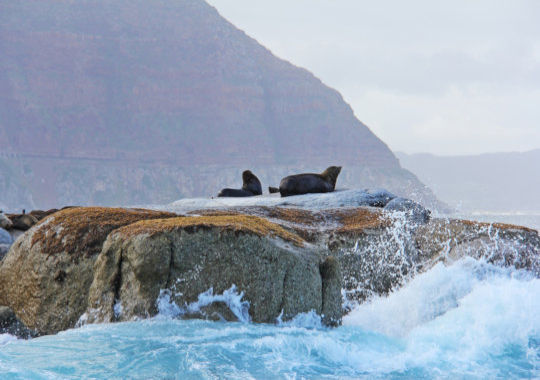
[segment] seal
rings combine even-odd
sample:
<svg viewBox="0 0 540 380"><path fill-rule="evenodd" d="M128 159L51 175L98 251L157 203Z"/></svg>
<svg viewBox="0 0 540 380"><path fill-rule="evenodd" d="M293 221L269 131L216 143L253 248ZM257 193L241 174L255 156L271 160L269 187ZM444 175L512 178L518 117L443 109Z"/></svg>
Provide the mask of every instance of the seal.
<svg viewBox="0 0 540 380"><path fill-rule="evenodd" d="M342 167L333 166L329 167L323 172L319 174L313 173L306 173L287 176L280 181L279 191L282 197L312 193L325 193L334 191L338 175L339 175Z"/></svg>
<svg viewBox="0 0 540 380"><path fill-rule="evenodd" d="M242 189L250 192L254 195L262 195L262 188L261 183L257 177L249 170L247 170L242 173L243 184Z"/></svg>
<svg viewBox="0 0 540 380"><path fill-rule="evenodd" d="M247 197L254 196L254 194L248 191L241 189L224 188L218 193L217 197Z"/></svg>
<svg viewBox="0 0 540 380"><path fill-rule="evenodd" d="M262 195L262 187L260 182L258 178L249 170L245 170L242 174L243 185L241 189L237 189L225 188L220 191L217 196L220 197L245 197L257 195Z"/></svg>

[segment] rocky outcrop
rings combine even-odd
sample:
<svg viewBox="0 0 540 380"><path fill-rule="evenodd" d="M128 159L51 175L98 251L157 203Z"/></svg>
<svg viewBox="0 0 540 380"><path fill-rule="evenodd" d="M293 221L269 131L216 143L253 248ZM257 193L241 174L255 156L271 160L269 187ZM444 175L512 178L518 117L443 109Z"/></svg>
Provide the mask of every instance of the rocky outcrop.
<svg viewBox="0 0 540 380"><path fill-rule="evenodd" d="M111 231L122 226L141 220L169 217L175 215L170 213L142 210L87 208L75 208L63 210L44 219L15 242L0 265L0 305L9 306L26 326L43 334L54 333L73 326L80 316L86 309L88 290L93 279L93 265L103 243Z"/></svg>
<svg viewBox="0 0 540 380"><path fill-rule="evenodd" d="M405 218L410 221L418 224L422 224L427 223L430 219L431 212L427 209L421 205L409 199L404 198L400 197L396 197L391 200L384 206L384 210L388 212L395 213L402 213Z"/></svg>
<svg viewBox="0 0 540 380"><path fill-rule="evenodd" d="M107 241L95 267L95 278L90 291L89 306L89 318L93 321L129 320L135 317L148 317L157 314L156 300L163 289L170 291L172 301L181 307L196 302L200 294L212 289L214 294L221 294L234 285L249 303L249 313L251 321L273 323L280 314L285 321L300 313L312 310L320 314L322 309L322 281L319 269L319 256L303 246L304 242L301 238L277 225L259 217L238 215L233 216L187 217L170 219L163 221L141 222L120 229L112 234ZM225 304L217 308L215 304L211 314L224 317L230 312ZM121 303L122 313L114 315L115 302ZM212 317L203 309L199 313Z"/></svg>
<svg viewBox="0 0 540 380"><path fill-rule="evenodd" d="M9 229L11 228L13 224L11 220L4 214L1 211L0 214L0 228L5 229Z"/></svg>
<svg viewBox="0 0 540 380"><path fill-rule="evenodd" d="M192 210L181 215L155 211L99 208L77 208L60 211L43 219L18 239L0 265L0 305L9 306L22 323L41 334L53 333L83 323L122 321L153 316L166 311L183 318L200 318L265 322L290 319L301 312L316 311L327 325L338 325L347 306L375 295L385 295L415 275L442 261L447 263L465 256L481 257L494 264L525 269L540 277L540 240L536 231L516 226L480 223L458 220L411 218L417 204L399 201L399 211L391 212L380 207L363 206L307 209L289 206L248 206ZM291 201L301 204L308 201L299 198Z"/></svg>
<svg viewBox="0 0 540 380"><path fill-rule="evenodd" d="M451 219L434 219L416 230L413 236L415 245L420 253L427 259L449 263L464 257L482 258L491 263L502 266L511 266L517 269L525 269L540 277L540 238L536 230L518 226L498 223L493 224Z"/></svg>
<svg viewBox="0 0 540 380"><path fill-rule="evenodd" d="M30 214L8 214L8 216L12 223L12 227L11 228L22 231L25 231L29 229L33 226L38 222L37 218Z"/></svg>

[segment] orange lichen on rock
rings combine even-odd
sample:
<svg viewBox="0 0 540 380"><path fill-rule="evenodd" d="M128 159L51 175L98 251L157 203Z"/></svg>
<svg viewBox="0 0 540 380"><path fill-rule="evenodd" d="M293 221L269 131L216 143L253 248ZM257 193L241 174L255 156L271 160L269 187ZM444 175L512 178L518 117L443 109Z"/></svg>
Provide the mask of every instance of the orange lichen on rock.
<svg viewBox="0 0 540 380"><path fill-rule="evenodd" d="M325 221L324 216L319 213L299 208L273 207L261 206L251 206L247 207L239 207L228 209L218 209L198 210L188 213L193 215L216 216L251 215L266 218L271 218L280 221L302 225L311 226Z"/></svg>
<svg viewBox="0 0 540 380"><path fill-rule="evenodd" d="M515 225L511 224L501 223L493 223L473 221L469 220L465 220L459 219L459 222L465 225L481 228L489 228L490 226L497 229L506 230L521 230L529 232L535 232L536 230L528 227Z"/></svg>
<svg viewBox="0 0 540 380"><path fill-rule="evenodd" d="M232 216L236 215L249 214L236 209L201 209L203 210L199 210L191 211L187 213L188 215L197 216Z"/></svg>
<svg viewBox="0 0 540 380"><path fill-rule="evenodd" d="M349 233L362 232L366 229L375 229L387 227L391 224L390 219L386 218L380 210L374 210L366 208L355 208L353 209L340 209L333 212L337 220L342 226L336 230L337 232L344 233Z"/></svg>
<svg viewBox="0 0 540 380"><path fill-rule="evenodd" d="M42 246L41 250L44 254L53 255L59 252L66 252L74 257L83 256L91 256L99 253L102 245L108 234L115 229L143 220L176 217L173 213L149 210L99 207L77 207L59 211L39 222L36 226L32 241L32 246L38 243Z"/></svg>
<svg viewBox="0 0 540 380"><path fill-rule="evenodd" d="M182 229L192 232L200 228L205 229L215 228L237 232L246 232L262 236L266 236L277 237L301 247L304 245L304 240L298 236L286 230L277 224L256 216L246 215L227 215L223 216L207 216L179 217L166 219L148 220L138 222L121 228L117 231L126 236L132 236L140 234L146 234L153 235L161 232Z"/></svg>
<svg viewBox="0 0 540 380"><path fill-rule="evenodd" d="M257 206L250 207L241 207L229 209L199 210L192 212L193 214L207 216L229 216L250 215L259 217L264 219L268 219L294 234L301 236L303 239L309 241L316 240L316 236L312 236L314 231L334 230L339 233L358 233L362 232L366 229L384 228L390 225L390 220L384 216L380 210L365 207L353 208L316 210L309 210L298 208Z"/></svg>
<svg viewBox="0 0 540 380"><path fill-rule="evenodd" d="M318 213L303 209L295 208L273 207L275 208L266 207L262 208L265 212L267 217L273 218L281 220L292 223L311 226L320 223L324 222L324 218Z"/></svg>

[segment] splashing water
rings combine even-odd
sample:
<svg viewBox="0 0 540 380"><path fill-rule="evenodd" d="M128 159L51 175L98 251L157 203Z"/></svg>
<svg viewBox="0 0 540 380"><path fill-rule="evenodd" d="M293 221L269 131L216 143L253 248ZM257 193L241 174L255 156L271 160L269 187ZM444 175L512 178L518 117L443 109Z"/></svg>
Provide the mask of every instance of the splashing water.
<svg viewBox="0 0 540 380"><path fill-rule="evenodd" d="M479 378L539 378L540 372L540 280L525 271L497 267L482 260L467 258L448 266L438 264L386 297L374 297L367 303L356 307L344 320L344 325L336 329L323 328L316 313L304 313L293 320L274 325L175 319L184 309L173 304L164 292L160 298L160 317L143 321L87 326L27 341L17 340L7 335L0 335L0 372L3 378L57 379L89 377L98 378L234 378ZM206 291L192 307L201 307L211 299L244 302L241 295L232 288L220 295Z"/></svg>
<svg viewBox="0 0 540 380"><path fill-rule="evenodd" d="M245 292L238 293L236 289L236 285L233 284L230 288L226 290L220 295L213 295L213 288L208 289L207 291L200 294L197 301L187 304L183 307L177 306L171 299L171 291L167 289L161 290L158 298L156 302L160 316L171 317L176 317L188 314L194 314L202 311L203 308L215 302L223 302L237 318L240 322L247 323L251 321L249 314L249 301L242 301Z"/></svg>

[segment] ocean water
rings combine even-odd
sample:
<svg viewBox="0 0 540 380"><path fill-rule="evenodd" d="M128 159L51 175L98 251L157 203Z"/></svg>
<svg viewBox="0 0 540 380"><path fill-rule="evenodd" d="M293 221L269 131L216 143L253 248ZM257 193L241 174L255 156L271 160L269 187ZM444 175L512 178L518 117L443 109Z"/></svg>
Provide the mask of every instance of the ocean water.
<svg viewBox="0 0 540 380"><path fill-rule="evenodd" d="M302 314L292 321L273 324L253 324L249 322L214 322L198 320L180 320L174 307L162 307L159 315L153 319L123 323L92 325L26 341L0 334L0 379L76 379L81 378L132 379L274 379L392 378L397 379L439 378L443 379L540 378L540 281L527 272L499 268L481 261L467 258L448 266L440 264L417 276L404 286L387 297L377 297L357 307L344 318L343 326L332 329L323 327L315 313ZM239 310L246 306L245 300L230 296L230 307Z"/></svg>

